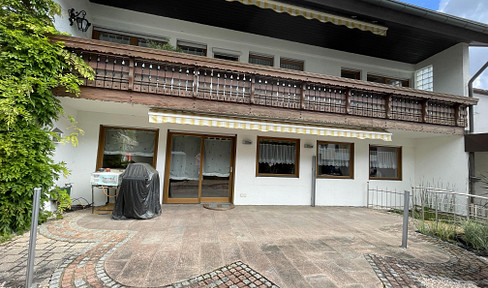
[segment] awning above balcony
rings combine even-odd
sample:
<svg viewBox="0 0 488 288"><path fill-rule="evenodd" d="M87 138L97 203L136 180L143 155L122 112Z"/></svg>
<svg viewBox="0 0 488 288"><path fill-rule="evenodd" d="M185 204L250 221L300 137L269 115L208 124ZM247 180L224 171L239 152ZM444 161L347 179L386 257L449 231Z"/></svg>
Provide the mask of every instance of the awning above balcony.
<svg viewBox="0 0 488 288"><path fill-rule="evenodd" d="M278 13L286 13L292 16L301 16L310 20L317 20L323 23L331 23L335 25L344 26L350 29L358 29L362 31L367 31L380 36L386 36L388 28L383 26L377 25L370 23L349 18L318 11L270 0L225 0L229 2L239 2L246 5L253 5L263 9L270 9Z"/></svg>
<svg viewBox="0 0 488 288"><path fill-rule="evenodd" d="M149 110L149 123L175 124L234 129L251 130L265 132L273 132L299 134L323 136L343 137L363 139L378 139L386 141L391 141L392 134L387 132L346 129L302 124L296 124L284 122L242 118L236 117L228 117L212 115L197 114L180 112L161 110Z"/></svg>

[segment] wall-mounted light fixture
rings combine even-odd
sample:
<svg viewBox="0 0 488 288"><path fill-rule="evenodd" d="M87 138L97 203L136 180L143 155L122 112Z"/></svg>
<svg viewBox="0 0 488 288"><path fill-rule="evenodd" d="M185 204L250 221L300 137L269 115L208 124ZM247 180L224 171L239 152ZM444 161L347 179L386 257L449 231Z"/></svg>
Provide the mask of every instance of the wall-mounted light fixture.
<svg viewBox="0 0 488 288"><path fill-rule="evenodd" d="M63 138L63 131L56 127L50 131L58 136L56 136L52 135L52 141L55 143L60 143L61 138Z"/></svg>
<svg viewBox="0 0 488 288"><path fill-rule="evenodd" d="M85 9L78 12L76 12L74 8L72 8L68 10L69 16L70 26L72 26L76 21L77 27L81 32L86 32L91 25L91 24L86 18L85 20L86 13Z"/></svg>
<svg viewBox="0 0 488 288"><path fill-rule="evenodd" d="M242 139L242 144L247 145L251 145L252 144L252 140L244 139L243 141Z"/></svg>

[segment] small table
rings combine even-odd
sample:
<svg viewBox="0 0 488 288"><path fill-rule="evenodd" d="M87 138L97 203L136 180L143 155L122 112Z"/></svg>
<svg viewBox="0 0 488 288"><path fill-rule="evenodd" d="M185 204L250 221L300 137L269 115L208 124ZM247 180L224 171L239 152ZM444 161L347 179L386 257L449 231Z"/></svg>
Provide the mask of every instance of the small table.
<svg viewBox="0 0 488 288"><path fill-rule="evenodd" d="M113 197L117 198L118 192L120 188L120 185L114 186L116 185L91 185L92 195L92 199L91 203L92 209L92 214L94 214L94 188L98 188L104 190L102 189L107 189L107 194L106 192L107 197L107 201L106 204L110 203L109 202L110 196L110 188L115 188L115 192Z"/></svg>

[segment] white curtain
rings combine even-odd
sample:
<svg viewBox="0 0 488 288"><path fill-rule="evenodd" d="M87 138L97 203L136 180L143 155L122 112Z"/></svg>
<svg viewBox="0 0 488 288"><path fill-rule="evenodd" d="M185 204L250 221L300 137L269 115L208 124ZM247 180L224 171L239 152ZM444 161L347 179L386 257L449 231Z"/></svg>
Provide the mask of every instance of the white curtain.
<svg viewBox="0 0 488 288"><path fill-rule="evenodd" d="M384 168L397 169L398 165L397 161L398 161L397 149L378 147L376 151L371 149L370 154L370 167L379 168Z"/></svg>
<svg viewBox="0 0 488 288"><path fill-rule="evenodd" d="M331 144L320 144L318 150L318 165L321 166L336 166L334 167L341 166L348 167L349 165L350 155L349 146L345 145Z"/></svg>
<svg viewBox="0 0 488 288"><path fill-rule="evenodd" d="M199 180L200 163L201 137L193 136L174 135L172 139L172 147L170 169L170 179L175 180Z"/></svg>
<svg viewBox="0 0 488 288"><path fill-rule="evenodd" d="M274 142L276 143L259 143L259 163L266 163L271 166L277 164L295 164L296 149L295 144L287 143L280 143Z"/></svg>
<svg viewBox="0 0 488 288"><path fill-rule="evenodd" d="M155 131L138 130L130 129L124 129L106 128L105 132L104 155L121 155L130 154L133 156L153 157L154 153L155 137Z"/></svg>
<svg viewBox="0 0 488 288"><path fill-rule="evenodd" d="M172 147L170 169L170 179L177 180L199 180L200 165L201 157L201 136L192 136L174 135L172 141ZM203 170L202 172L203 176L207 176L228 177L230 173L232 140L225 138L204 138L204 145Z"/></svg>
<svg viewBox="0 0 488 288"><path fill-rule="evenodd" d="M231 156L232 140L225 138L204 138L204 147L203 170L203 175L207 176L228 177L230 172Z"/></svg>

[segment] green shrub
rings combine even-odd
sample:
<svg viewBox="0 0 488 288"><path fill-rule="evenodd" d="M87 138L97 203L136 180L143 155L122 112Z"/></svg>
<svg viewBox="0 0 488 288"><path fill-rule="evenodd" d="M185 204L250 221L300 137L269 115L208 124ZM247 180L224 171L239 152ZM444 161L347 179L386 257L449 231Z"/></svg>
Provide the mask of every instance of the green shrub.
<svg viewBox="0 0 488 288"><path fill-rule="evenodd" d="M463 223L464 234L463 239L472 247L476 250L486 253L488 253L488 225L473 221L467 221Z"/></svg>
<svg viewBox="0 0 488 288"><path fill-rule="evenodd" d="M415 224L418 230L422 233L427 235L434 236L447 241L453 241L458 233L458 227L454 224L442 222L421 221L417 221Z"/></svg>

